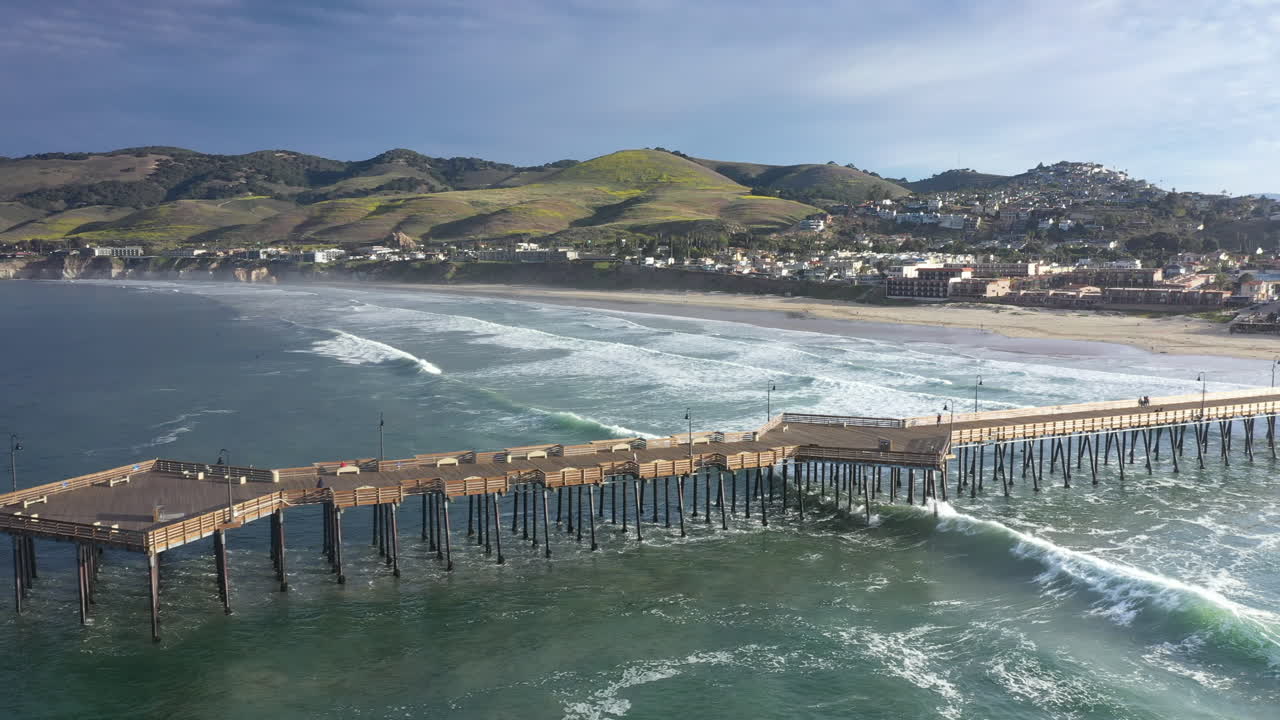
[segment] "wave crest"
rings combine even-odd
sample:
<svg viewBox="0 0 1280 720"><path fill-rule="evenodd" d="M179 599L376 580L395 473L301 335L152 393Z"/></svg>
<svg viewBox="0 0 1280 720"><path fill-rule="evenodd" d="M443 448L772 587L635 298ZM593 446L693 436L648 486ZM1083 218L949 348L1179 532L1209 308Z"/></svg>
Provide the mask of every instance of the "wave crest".
<svg viewBox="0 0 1280 720"><path fill-rule="evenodd" d="M1195 632L1206 632L1220 644L1264 660L1272 667L1280 667L1280 616L1235 602L1214 590L1061 546L1042 538L1010 528L996 521L978 518L959 511L948 503L940 502L936 505L940 530L953 530L973 535L996 534L1015 541L1010 551L1014 556L1039 562L1046 569L1034 579L1043 587L1063 580L1083 586L1102 597L1093 605L1092 614L1106 618L1119 625L1126 626L1143 613L1157 613Z"/></svg>
<svg viewBox="0 0 1280 720"><path fill-rule="evenodd" d="M310 352L333 358L345 364L358 365L396 364L414 368L420 373L436 375L441 375L443 370L429 361L388 344L339 330L329 329L335 337L315 342Z"/></svg>

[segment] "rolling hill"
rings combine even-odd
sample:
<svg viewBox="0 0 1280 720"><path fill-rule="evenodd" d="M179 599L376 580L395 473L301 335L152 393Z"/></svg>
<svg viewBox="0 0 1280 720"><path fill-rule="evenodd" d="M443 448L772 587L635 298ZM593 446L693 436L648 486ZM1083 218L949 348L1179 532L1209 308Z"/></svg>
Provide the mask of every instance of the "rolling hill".
<svg viewBox="0 0 1280 720"><path fill-rule="evenodd" d="M558 234L567 240L631 233L675 233L706 230L722 232L767 231L789 227L818 209L790 199L752 195L749 187L691 159L660 150L624 150L581 163L567 161L525 168L471 158L435 159L406 150L393 150L362 162L343 162L286 151L263 151L241 156L206 155L176 148L139 148L98 155L60 154L0 161L0 243L144 244L156 250L184 244L231 246L279 243L369 244L398 231L427 242ZM111 179L116 172L129 180Z"/></svg>
<svg viewBox="0 0 1280 720"><path fill-rule="evenodd" d="M694 161L756 191L815 202L819 201L855 203L879 199L900 197L910 193L906 188L877 176L854 168L833 164L807 164L780 166L690 158Z"/></svg>
<svg viewBox="0 0 1280 720"><path fill-rule="evenodd" d="M969 169L953 169L938 174L928 178L912 182L903 182L902 186L913 192L919 193L952 192L990 188L1006 184L1014 177L1001 175L982 173Z"/></svg>

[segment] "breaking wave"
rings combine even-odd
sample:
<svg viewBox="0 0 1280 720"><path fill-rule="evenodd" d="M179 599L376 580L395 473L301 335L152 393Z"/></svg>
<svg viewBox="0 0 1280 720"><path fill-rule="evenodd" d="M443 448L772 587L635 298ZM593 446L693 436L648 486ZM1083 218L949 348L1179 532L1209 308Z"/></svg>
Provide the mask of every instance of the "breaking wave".
<svg viewBox="0 0 1280 720"><path fill-rule="evenodd" d="M1128 626L1139 616L1174 625L1194 635L1207 634L1217 644L1265 661L1272 667L1280 667L1280 617L1271 612L1245 606L1207 588L1061 546L1039 537L1013 529L996 521L978 518L959 511L945 501L937 504L938 529L974 535L996 535L1015 541L1010 551L1015 557L1033 560L1046 567L1034 580L1052 594L1054 584L1068 583L1083 587L1101 597L1092 604L1091 614L1105 618L1121 626ZM917 509L928 513L932 509Z"/></svg>
<svg viewBox="0 0 1280 720"><path fill-rule="evenodd" d="M572 431L586 431L590 432L603 431L617 438L632 438L637 437L649 439L657 438L661 436L648 433L582 416L576 413L567 411L550 411L537 408L529 408L535 413L549 417L557 425Z"/></svg>
<svg viewBox="0 0 1280 720"><path fill-rule="evenodd" d="M368 365L387 364L414 368L421 373L436 375L442 375L442 370L431 362L388 344L343 331L330 329L335 337L315 342L310 352L333 358L345 364L356 365Z"/></svg>

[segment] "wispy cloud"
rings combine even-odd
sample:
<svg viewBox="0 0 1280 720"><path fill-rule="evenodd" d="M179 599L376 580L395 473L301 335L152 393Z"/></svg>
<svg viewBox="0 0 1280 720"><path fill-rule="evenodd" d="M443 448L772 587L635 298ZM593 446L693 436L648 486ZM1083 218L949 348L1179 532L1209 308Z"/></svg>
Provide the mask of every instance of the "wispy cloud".
<svg viewBox="0 0 1280 720"><path fill-rule="evenodd" d="M1181 187L1247 192L1280 188L1274 127L1280 126L1280 4L1277 0L1024 2L989 0L966 4L920 0L859 7L827 2L620 0L613 2L526 0L478 3L461 0L352 0L325 2L222 0L72 0L56 4L22 2L8 11L9 29L0 36L0 93L20 101L0 154L166 142L225 152L282 146L344 157L368 156L392 145L531 163L655 143L706 156L775 162L850 161L886 174L920 176L959 165L1003 173L1058 159L1094 159Z"/></svg>

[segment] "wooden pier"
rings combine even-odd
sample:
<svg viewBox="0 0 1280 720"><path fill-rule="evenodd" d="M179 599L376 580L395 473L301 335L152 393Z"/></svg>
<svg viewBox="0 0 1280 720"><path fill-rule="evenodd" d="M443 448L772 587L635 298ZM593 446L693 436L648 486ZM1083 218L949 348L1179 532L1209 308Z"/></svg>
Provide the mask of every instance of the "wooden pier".
<svg viewBox="0 0 1280 720"><path fill-rule="evenodd" d="M1127 466L1142 463L1149 474L1164 442L1176 473L1185 462L1186 432L1192 430L1195 460L1202 469L1210 452L1210 433L1217 428L1219 461L1230 463L1236 421L1243 427L1243 453L1249 462L1260 452L1276 459L1276 418L1280 411L1280 391L1266 389L1021 409L905 418L871 418L782 413L753 432L701 431L655 439L620 438L575 445L539 444L489 451L434 452L401 459L354 458L291 468L268 469L153 459L0 495L0 530L12 537L15 607L21 613L37 582L36 539L76 543L81 623L88 621L103 547L135 551L147 556L152 637L160 639L159 554L211 537L220 599L231 613L230 571L226 551L228 536L252 521L269 518L272 562L281 592L288 588L285 560L285 511L304 505L322 505L323 554L338 582L344 583L343 514L368 505L373 515L373 543L399 577L402 504L418 495L422 541L444 567L453 570L453 502L467 499L466 541L479 544L503 564L503 516L510 517L510 535L550 558L553 525L583 541L584 505L592 550L597 549L597 521L606 522L642 543L646 527L672 528L673 508L681 535L688 521L727 524L731 514L769 523L770 513L804 518L806 505L834 497L835 505L871 518L874 503L946 501L951 480L956 493L976 496L989 483L1008 495L1016 480L1028 480L1037 491L1056 474L1070 487L1073 472L1100 483L1100 466L1116 462L1122 480Z"/></svg>

